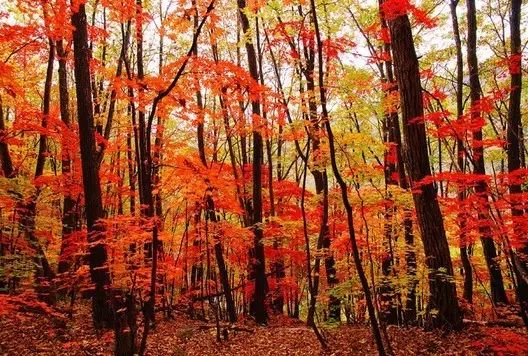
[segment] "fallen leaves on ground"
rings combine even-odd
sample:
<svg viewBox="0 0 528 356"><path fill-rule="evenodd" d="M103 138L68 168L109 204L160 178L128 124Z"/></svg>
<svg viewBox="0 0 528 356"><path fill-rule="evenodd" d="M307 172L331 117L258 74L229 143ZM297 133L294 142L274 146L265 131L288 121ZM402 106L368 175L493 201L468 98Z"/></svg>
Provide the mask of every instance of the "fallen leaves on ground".
<svg viewBox="0 0 528 356"><path fill-rule="evenodd" d="M317 340L313 331L300 321L282 316L272 318L270 324L266 327L257 326L249 319L240 320L236 325L221 324L223 328L228 330L228 341L216 342L216 326L213 321L208 323L190 319L182 313L176 313L171 320L159 315L157 325L148 338L147 355L198 355L202 356L215 355L304 355L373 355L377 353L368 325L343 325L322 330L330 346L328 350L323 350ZM14 312L3 315L0 321L0 354L11 355L112 355L113 331L96 333L91 324L91 318L88 306L82 305L75 310L73 318L62 327L52 323L47 315L24 312ZM444 335L439 332L426 332L419 328L406 328L391 326L387 328L392 348L397 355L494 354L528 354L528 334L523 328L491 327L480 325L470 325L461 332Z"/></svg>

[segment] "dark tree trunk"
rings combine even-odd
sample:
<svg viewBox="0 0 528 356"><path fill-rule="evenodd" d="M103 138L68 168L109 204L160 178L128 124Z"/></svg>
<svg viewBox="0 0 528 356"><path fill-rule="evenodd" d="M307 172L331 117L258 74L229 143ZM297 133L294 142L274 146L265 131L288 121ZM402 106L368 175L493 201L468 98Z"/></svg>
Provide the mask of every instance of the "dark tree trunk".
<svg viewBox="0 0 528 356"><path fill-rule="evenodd" d="M59 258L58 272L63 273L71 269L72 263L69 249L71 248L68 242L69 235L77 230L79 216L76 201L68 192L64 193L62 224L62 233L61 250ZM61 119L65 126L69 128L71 124L69 109L69 96L67 76L67 67L66 60L67 54L63 47L63 41L59 40L56 45L59 65L58 75L59 85L59 99ZM71 179L71 167L72 163L71 158L72 152L69 152L63 144L62 151L62 171L63 179L68 182L67 187Z"/></svg>
<svg viewBox="0 0 528 356"><path fill-rule="evenodd" d="M328 288L334 288L338 283L337 272L335 266L335 260L330 250L331 245L329 225L328 224L329 215L328 192L328 180L326 168L319 170L321 158L319 135L321 135L321 130L318 123L317 106L314 96L310 95L308 100L309 112L309 117L313 130L311 137L313 144L313 149L314 165L319 168L310 170L314 179L317 196L322 196L321 213L321 222L318 240L316 262L313 291L315 299L318 293L319 279L319 253L322 248L325 252L324 262ZM328 304L328 315L330 319L340 321L340 314L341 304L340 299L330 293ZM311 69L307 69L307 88L309 93L315 93L314 72L312 64ZM315 310L315 303L309 311L308 319L313 318Z"/></svg>
<svg viewBox="0 0 528 356"><path fill-rule="evenodd" d="M483 179L475 185L475 192L483 204L482 208L478 211L478 217L480 224L479 230L483 251L490 277L490 282L491 294L493 303L508 303L504 287L500 265L496 262L497 254L494 242L492 236L491 228L487 225L490 219L489 213L488 192L488 185ZM479 108L479 102L481 98L481 88L480 84L477 54L477 25L475 4L475 0L467 0L467 21L468 25L467 46L467 59L469 71L469 79L471 106L471 119L475 121L480 120L482 113ZM474 166L473 173L481 175L485 175L484 152L481 144L483 136L481 127L473 132L473 142L477 144L473 148L473 158Z"/></svg>
<svg viewBox="0 0 528 356"><path fill-rule="evenodd" d="M404 235L406 247L405 257L406 263L406 270L409 280L408 288L408 293L405 308L405 319L407 323L415 323L417 316L417 300L416 289L418 284L417 275L417 266L412 217L412 212L405 208L404 213L405 214L404 221Z"/></svg>
<svg viewBox="0 0 528 356"><path fill-rule="evenodd" d="M46 75L43 99L42 126L44 129L47 128L48 118L50 112L51 96L51 88L53 76L53 71L55 55L55 43L49 38L49 54ZM35 179L43 175L44 170L47 147L47 137L45 134L41 134L39 140L39 144L38 155L35 170Z"/></svg>
<svg viewBox="0 0 528 356"><path fill-rule="evenodd" d="M36 187L34 192L25 200L21 200L17 202L16 207L19 217L19 225L30 245L34 250L33 258L36 268L35 274L36 280L36 289L39 299L51 304L54 303L54 293L51 289L51 281L55 274L48 262L43 248L38 238L35 233L36 226L37 206L37 200L41 191L40 187ZM53 70L55 55L55 44L52 40L48 39L49 47L47 67L44 87L42 116L41 123L43 129L47 129L48 117L50 112L51 96L51 88L53 76ZM39 137L39 143L34 178L37 179L43 175L44 170L47 145L47 137L45 133L41 133Z"/></svg>
<svg viewBox="0 0 528 356"><path fill-rule="evenodd" d="M397 107L389 108L385 111L384 134L384 139L388 146L384 158L384 165L385 181L388 187L398 185L403 189L407 190L409 186L406 175L402 154L402 144ZM384 303L382 312L380 316L386 323L393 324L398 323L398 306L400 298L391 283L390 277L394 263L394 255L393 246L398 236L394 236L393 230L394 226L393 215L397 210L390 205L386 210L385 234L386 254L382 262L382 272L385 278L380 291L380 297ZM412 212L405 208L402 210L403 216L404 237L406 248L405 254L407 273L409 280L407 298L405 308L405 321L412 324L416 318L416 259L414 247L414 240L412 218ZM384 74L381 66L382 79L387 85L386 97L391 98L397 90L397 85L394 77L392 60L386 60ZM381 29L388 30L386 19L380 10ZM384 43L383 49L387 53L391 53L390 43ZM387 198L392 199L389 191Z"/></svg>
<svg viewBox="0 0 528 356"><path fill-rule="evenodd" d="M225 296L228 318L230 322L236 322L237 318L235 305L229 281L229 278L224 256L222 244L217 233L215 233L214 236L214 247L213 247L218 269L220 281ZM199 120L197 129L198 147L199 155L203 165L207 168L207 159L205 149L205 147L203 113L201 112L198 114ZM212 187L208 187L205 200L206 210L206 218L213 223L217 223L218 219L212 195ZM198 88L196 92L196 96L198 108L201 111L204 106L202 98L201 90ZM195 8L194 21L195 37L199 24L198 11ZM196 45L193 50L193 55L198 56L198 48ZM195 3L192 4L196 7Z"/></svg>
<svg viewBox="0 0 528 356"><path fill-rule="evenodd" d="M304 165L302 179L302 190L300 203L303 226L303 233L305 242L306 260L306 274L309 297L309 310L307 319L307 323L313 330L323 349L327 349L327 344L325 339L320 332L314 318L316 302L317 292L314 291L314 282L319 283L319 278L315 281L312 273L310 241L308 233L308 229L305 206L306 185L307 169L309 162L310 146L311 140L308 136L306 147L306 158L304 161ZM320 258L316 258L316 263L313 273L319 273ZM317 249L321 249L322 240L318 238L318 244Z"/></svg>
<svg viewBox="0 0 528 356"><path fill-rule="evenodd" d="M275 279L276 285L273 295L273 299L271 303L274 311L279 314L283 314L284 304L284 297L282 285L282 281L285 276L284 258L282 256L278 256L271 267L271 272ZM270 200L270 214L272 217L276 216L273 182L273 172L272 149L270 140L266 140L266 149L268 160L268 184ZM278 250L280 243L276 238L273 243L273 248ZM281 180L280 175L276 179ZM280 153L280 143L279 145L279 155ZM280 160L280 154L278 159Z"/></svg>
<svg viewBox="0 0 528 356"><path fill-rule="evenodd" d="M116 335L114 349L114 356L126 356L135 355L136 349L135 341L137 336L137 318L136 303L134 295L116 290L113 297L114 310L116 310L114 329Z"/></svg>
<svg viewBox="0 0 528 356"><path fill-rule="evenodd" d="M253 266L255 279L255 290L252 301L253 311L257 323L262 324L267 324L267 312L265 304L266 295L268 288L265 270L265 257L263 241L262 202L262 173L261 168L263 160L263 139L258 127L253 122L253 204L252 208L253 212L252 220L254 236L254 249L252 253L254 260ZM250 36L245 43L248 61L249 71L253 79L258 83L258 72L256 52ZM243 33L247 38L250 34L250 28L249 21L245 13L246 9L246 0L238 0L238 6ZM253 115L261 116L259 100L252 100L251 105Z"/></svg>
<svg viewBox="0 0 528 356"><path fill-rule="evenodd" d="M271 265L270 269L274 278L276 283L275 288L272 294L271 306L274 312L281 314L283 312L284 302L284 298L281 286L282 280L285 276L284 267L284 260L282 257L278 257ZM265 142L267 160L268 180L268 189L270 205L270 209L269 214L272 218L276 216L275 207L275 193L273 185L273 167L272 138L267 138ZM259 24L259 19L257 16L255 23L256 38L257 42L258 64L260 85L265 85L265 81L263 69L263 57L261 39L261 34ZM273 243L273 248L278 250L279 242L276 238ZM267 122L267 114L264 110L263 115L264 122ZM279 159L280 161L280 140L279 142L278 149ZM281 179L280 175L278 175L277 180Z"/></svg>
<svg viewBox="0 0 528 356"><path fill-rule="evenodd" d="M129 132L127 132L126 140L127 154L127 161L128 175L130 194L130 206L129 208L131 216L135 216L136 206L136 178L134 166L135 161L133 157L132 140L132 134ZM134 108L129 105L130 113L134 112Z"/></svg>
<svg viewBox="0 0 528 356"><path fill-rule="evenodd" d="M353 212L348 196L348 188L346 183L342 177L338 168L336 157L336 150L334 138L329 118L327 107L326 88L324 84L323 42L322 40L318 22L315 0L311 0L310 4L314 26L317 48L318 70L318 83L323 122L327 131L331 164L334 175L339 185L342 199L346 212L347 224L354 262L365 298L367 308L372 330L378 350L380 356L386 355L385 349L371 294L366 275L363 268L358 247L354 229ZM385 346L390 348L390 344Z"/></svg>
<svg viewBox="0 0 528 356"><path fill-rule="evenodd" d="M145 244L144 248L146 260L150 260L151 266L150 282L148 298L143 307L143 313L144 329L138 354L143 355L146 349L148 335L150 331L151 325L155 326L155 309L157 278L157 273L158 255L160 248L158 236L159 232L158 220L156 214L154 197L153 192L153 164L151 144L151 124L155 114L153 106L151 113L148 118L148 123L144 108L138 108L138 128L137 135L138 149L137 162L139 181L139 194L141 218L145 219L151 233L152 238L151 242ZM136 0L136 40L137 80L141 84L145 77L143 57L143 5L142 0ZM140 85L138 91L138 99L141 101L144 95L144 87ZM126 336L123 332L121 336Z"/></svg>
<svg viewBox="0 0 528 356"><path fill-rule="evenodd" d="M403 208L403 220L405 248L406 272L409 280L407 288L407 298L405 308L405 319L407 323L414 323L417 317L416 294L416 290L418 282L417 277L417 267L412 215L413 215L412 209ZM399 179L399 186L405 190L409 190L410 187L408 178L405 169L405 164L402 152L402 141L399 118L397 112L393 112L390 116L389 132L390 142L395 143L397 167L396 173ZM390 90L394 91L398 90L396 81L393 72L393 60L386 62L387 78L392 85ZM388 52L392 50L390 45L387 45L386 50ZM384 18L383 22L387 22Z"/></svg>
<svg viewBox="0 0 528 356"><path fill-rule="evenodd" d="M15 176L17 172L15 172L10 154L8 145L3 139L4 134L6 129L4 119L4 111L2 102L2 98L0 96L0 162L3 175L7 178L11 178Z"/></svg>
<svg viewBox="0 0 528 356"><path fill-rule="evenodd" d="M520 26L522 0L511 0L510 26L511 68L510 72L511 78L511 86L508 115L507 136L507 148L508 170L510 175L522 167L521 163L523 154L523 142L522 144L523 130L521 116L522 69L521 64L522 48ZM521 311L524 322L528 327L528 282L527 278L528 264L528 243L518 250L518 255L514 256L515 273L517 278L517 297L521 307ZM522 189L520 185L512 183L509 187L509 191L511 195L512 206L511 210L514 221L514 232L516 236L525 236L526 232L522 232L515 220L522 219L524 211L516 202L514 196L522 193Z"/></svg>
<svg viewBox="0 0 528 356"><path fill-rule="evenodd" d="M141 209L141 213L143 217L151 218L154 214L154 209L152 189L152 161L150 140L151 142L150 132L147 132L146 114L144 109L139 108L138 113L138 128L137 137L139 152L137 166L138 166L139 186L139 194ZM143 46L143 30L141 17L142 5L142 0L137 0L138 11L136 29L136 37L137 45L136 49L137 65L137 80L141 83L144 79ZM138 91L138 99L141 100L144 95L144 88L140 85ZM150 244L146 247L148 257L152 257L153 250Z"/></svg>
<svg viewBox="0 0 528 356"><path fill-rule="evenodd" d="M236 322L237 319L235 306L229 282L229 278L225 261L223 251L222 245L216 233L214 239L214 252L218 267L220 280L226 300L226 304L229 322ZM212 222L217 224L218 220L214 206L214 202L212 197L208 196L206 203L207 207L207 211L208 219Z"/></svg>
<svg viewBox="0 0 528 356"><path fill-rule="evenodd" d="M128 54L128 49L130 34L131 21L129 20L126 25L126 30L121 25L122 33L122 41L120 55L118 59L115 77L120 78L122 74L123 70L123 66L126 58ZM103 131L102 129L102 125L99 133L103 136L105 140L109 140L113 122L113 117L114 119L118 90L113 86L110 95L110 101L108 109L107 120ZM104 156L105 147L103 144L98 147L97 160L98 164L100 164ZM101 90L103 81L101 79L100 86ZM103 47L103 51L105 51L107 47Z"/></svg>
<svg viewBox="0 0 528 356"><path fill-rule="evenodd" d="M30 196L27 202L21 204L20 215L20 222L30 243L35 248L35 263L37 267L37 278L41 277L50 281L54 276L54 272L51 268L39 240L35 234L37 209L37 201L41 189L37 187L35 193ZM51 89L53 77L53 71L55 55L55 43L49 39L49 48L48 59L44 89L42 117L41 123L43 130L47 128L51 102ZM45 133L40 133L37 158L35 169L34 179L41 177L44 171L46 153L47 149L47 137ZM41 286L38 286L39 291Z"/></svg>
<svg viewBox="0 0 528 356"><path fill-rule="evenodd" d="M460 120L463 114L463 57L458 20L456 9L459 0L451 0L450 4L454 41L455 39L457 69L456 84L456 97L457 119ZM468 253L468 246L464 229L466 225L467 216L465 211L461 211L458 215L460 232L459 234L460 248L460 252L464 277L463 297L467 302L472 303L473 287L473 272ZM457 137L457 163L459 171L463 173L465 169L465 154L463 137ZM465 189L459 186L458 197L461 204L465 198Z"/></svg>
<svg viewBox="0 0 528 356"><path fill-rule="evenodd" d="M85 208L88 232L90 273L92 282L95 286L92 302L93 317L96 328L112 325L113 317L109 300L110 276L107 264L107 253L104 241L104 226L98 220L103 217L102 199L99 174L96 159L96 151L94 121L89 61L91 56L88 45L88 38L85 5L80 4L77 12L73 12L71 21L75 29L73 33L74 55L74 71L75 79L79 128Z"/></svg>
<svg viewBox="0 0 528 356"><path fill-rule="evenodd" d="M418 118L422 118L424 114L418 60L416 56L409 19L406 14L389 20L389 28L392 41L393 59L400 95L400 100L402 111L403 131L405 142L405 162L408 168L410 181L419 225L429 270L429 300L427 318L427 327L444 327L458 329L462 326L461 316L458 306L455 285L453 281L453 269L449 249L435 187L432 183L422 185L418 188L413 186L431 174L427 149L427 141L424 121L412 121Z"/></svg>
<svg viewBox="0 0 528 356"><path fill-rule="evenodd" d="M328 214L329 210L328 199L328 186L326 169L320 168L322 159L320 149L320 131L316 97L313 93L315 93L315 49L306 45L304 48L304 55L306 63L304 70L301 68L305 75L306 83L306 89L309 94L307 99L308 107L308 118L312 127L309 132L312 143L312 156L313 164L317 169L311 169L315 185L316 193L319 197L321 211L320 216L320 228L316 248L312 287L310 291L310 298L308 310L307 321L308 325L315 324L315 319L316 303L319 290L320 270L320 254L325 242L329 245L329 237ZM312 261L308 261L310 265Z"/></svg>
<svg viewBox="0 0 528 356"><path fill-rule="evenodd" d="M335 266L335 260L330 250L331 243L328 223L329 215L327 170L321 164L324 159L320 151L320 139L321 131L317 109L317 102L315 94L315 49L309 46L304 46L303 49L305 61L305 67L300 66L300 72L303 73L306 81L308 112L308 118L310 122L311 128L309 132L313 146L312 151L314 168L310 169L313 176L317 195L320 196L321 217L320 228L317 244L317 249L314 266L312 293L309 306L307 320L308 324L312 324L314 321L317 297L319 290L320 259L321 249L325 249L326 253L324 260L327 283L329 288L335 287L338 283L337 272ZM329 318L339 321L340 317L341 301L335 296L330 293L328 304L328 314ZM301 97L304 92L303 86L301 82ZM299 5L299 11L301 15L302 8ZM290 47L296 48L291 42Z"/></svg>

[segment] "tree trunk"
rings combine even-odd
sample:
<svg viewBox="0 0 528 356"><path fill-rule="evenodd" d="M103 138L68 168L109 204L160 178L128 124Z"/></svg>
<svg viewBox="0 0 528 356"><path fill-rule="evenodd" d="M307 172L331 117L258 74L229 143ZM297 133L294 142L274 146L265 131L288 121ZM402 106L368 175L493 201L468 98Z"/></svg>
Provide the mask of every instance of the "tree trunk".
<svg viewBox="0 0 528 356"><path fill-rule="evenodd" d="M2 170L3 175L7 178L13 178L16 174L13 165L9 150L8 144L3 140L4 131L6 130L4 119L4 111L2 102L2 98L0 96L0 162Z"/></svg>
<svg viewBox="0 0 528 356"><path fill-rule="evenodd" d="M346 211L348 231L355 265L365 298L371 326L379 354L381 356L386 354L384 345L375 311L375 309L367 279L361 261L354 229L353 214L353 210L348 198L348 188L339 171L337 164L335 143L327 109L326 88L324 84L323 42L321 37L321 33L319 28L315 0L311 0L310 3L314 26L317 47L318 67L318 82L323 121L327 132L328 138L330 156L333 173L339 185L344 206Z"/></svg>
<svg viewBox="0 0 528 356"><path fill-rule="evenodd" d="M151 264L150 283L149 287L148 300L144 303L143 310L143 315L144 329L138 354L143 355L146 349L147 340L151 327L151 323L155 326L155 309L157 278L157 272L158 254L160 245L158 238L159 230L158 221L155 210L153 190L153 165L151 143L151 121L154 117L155 113L151 112L149 116L149 121L147 124L145 109L140 107L138 109L138 124L137 139L139 151L137 164L139 180L139 194L141 218L145 219L152 236L151 242L145 243L144 247L145 257ZM140 103L143 99L144 93L144 89L141 84L145 76L144 72L143 53L143 7L142 0L137 0L136 5L136 47L137 69L137 79L140 85L138 91L138 99ZM155 110L154 106L151 110Z"/></svg>
<svg viewBox="0 0 528 356"><path fill-rule="evenodd" d="M54 272L51 268L39 240L35 234L37 209L37 201L41 189L37 187L35 192L30 196L28 201L20 204L20 222L28 240L35 250L35 263L37 267L37 278L41 277L50 281L54 276ZM44 89L42 117L41 123L43 130L47 128L51 102L51 90L53 75L53 71L55 55L55 43L50 39L48 39L49 47L48 59ZM43 175L47 148L47 137L45 133L41 133L39 139L39 143L37 156L37 160L35 168L34 179L41 177ZM36 282L40 284L39 280ZM40 286L37 288L40 290Z"/></svg>
<svg viewBox="0 0 528 356"><path fill-rule="evenodd" d="M285 276L284 267L284 259L281 257L277 257L275 261L271 264L270 269L275 280L275 288L272 293L272 299L270 303L274 312L282 314L284 305L284 298L281 283L282 285L282 280ZM275 193L273 185L273 167L272 138L267 138L265 142L267 160L268 182L267 181L270 205L270 209L269 214L272 220L276 215L275 204ZM257 16L255 23L255 27L257 44L258 64L260 85L265 85L265 81L263 69L263 57L261 39L261 34L259 24L259 19ZM280 244L277 238L273 240L273 249L278 249ZM263 118L267 126L267 114L264 110L263 114ZM278 148L279 162L280 160L280 138L279 141ZM281 180L280 174L278 175L276 180Z"/></svg>
<svg viewBox="0 0 528 356"><path fill-rule="evenodd" d="M388 21L392 43L394 65L400 94L400 100L402 111L403 131L405 142L405 158L409 173L409 177L419 225L429 270L429 300L427 312L427 327L444 327L456 329L460 329L462 320L458 305L455 285L453 278L453 269L449 249L435 187L432 183L414 186L423 179L431 175L427 146L425 126L423 121L412 121L422 118L424 114L418 62L415 51L409 19L407 15L402 15Z"/></svg>
<svg viewBox="0 0 528 356"><path fill-rule="evenodd" d="M111 326L113 318L109 301L110 276L107 264L107 253L104 241L104 226L98 220L103 217L103 209L99 174L96 159L96 153L94 121L89 61L91 56L88 45L88 38L85 5L80 3L78 10L72 14L71 22L75 29L73 33L74 55L74 70L76 89L78 118L85 206L88 232L90 273L92 282L95 286L92 302L93 317L96 328L101 328L105 326Z"/></svg>
<svg viewBox="0 0 528 356"><path fill-rule="evenodd" d="M459 0L451 0L450 5L451 15L452 19L453 33L456 49L457 72L456 83L456 97L457 119L461 121L463 114L463 58L458 19L456 9ZM461 260L463 269L464 279L463 297L467 302L472 303L473 287L473 272L468 253L468 248L466 239L466 235L464 231L467 219L466 212L462 210L458 215L460 232L459 235ZM465 169L465 154L463 138L457 136L457 163L459 171L463 173ZM458 199L462 206L465 196L465 189L459 186Z"/></svg>
<svg viewBox="0 0 528 356"><path fill-rule="evenodd" d="M237 318L235 305L229 281L229 278L223 252L222 244L216 231L213 236L214 240L214 251L218 269L220 280L226 301L226 304L228 316L230 322L236 322ZM203 115L202 111L204 107L201 91L198 87L196 94L197 104L200 111L198 115L199 119L197 130L198 146L199 155L203 165L207 169L207 159L205 149L204 128ZM205 203L206 207L206 218L214 224L218 222L218 219L215 208L214 201L212 197L212 187L207 187L210 192L206 193ZM198 10L195 9L194 21L195 37L199 25ZM195 46L193 52L194 57L198 55L198 46ZM196 4L193 0L193 6L196 8Z"/></svg>
<svg viewBox="0 0 528 356"><path fill-rule="evenodd" d="M252 227L254 234L254 249L252 253L254 260L253 266L255 278L255 290L252 301L253 311L257 323L262 324L267 324L267 312L265 304L266 295L268 288L265 270L265 257L263 241L262 202L262 173L261 168L263 160L263 141L260 129L254 120L253 125L253 206ZM255 49L250 37L250 27L248 18L245 13L246 9L246 0L238 0L238 6L242 28L245 37L247 37L245 44L247 54L249 70L251 77L258 83L258 76L257 59ZM261 116L259 101L253 99L251 102L253 116Z"/></svg>
<svg viewBox="0 0 528 356"><path fill-rule="evenodd" d="M77 230L78 222L80 218L78 212L76 201L66 190L64 194L62 222L62 237L58 268L58 273L63 273L70 270L72 263L69 249L71 248L68 242L69 235ZM65 126L71 128L71 122L69 108L69 96L67 76L67 67L66 60L67 54L63 47L63 41L59 40L56 45L59 64L58 76L59 82L59 99L61 119ZM72 162L71 158L72 152L69 152L63 143L62 150L62 170L63 180L68 182L67 187L71 179L71 168Z"/></svg>
<svg viewBox="0 0 528 356"><path fill-rule="evenodd" d="M317 109L317 104L315 88L315 50L310 46L304 46L303 49L305 61L305 66L300 65L299 72L304 74L306 82L308 118L310 125L309 134L313 145L312 152L313 162L310 170L314 179L316 193L319 197L319 202L321 210L320 217L321 217L320 228L317 243L317 249L315 256L313 283L311 293L307 318L307 323L310 324L314 323L314 319L316 307L317 296L319 292L319 281L321 257L321 250L324 249L326 253L324 259L327 282L328 287L332 288L339 283L335 266L335 260L330 250L331 245L330 234L328 223L329 216L328 193L328 180L326 167L321 166L324 159L320 150L320 141L321 131ZM340 318L341 300L330 293L328 304L328 317L339 322ZM301 98L304 93L303 83L299 83ZM306 160L303 156L296 141L297 148L301 157ZM295 44L289 43L291 49L295 48ZM299 5L299 12L302 16L302 7Z"/></svg>
<svg viewBox="0 0 528 356"><path fill-rule="evenodd" d="M497 254L492 235L491 229L487 224L490 220L489 212L488 193L488 186L485 180L480 180L475 187L475 193L479 198L483 205L479 210L478 215L478 219L480 223L479 230L481 237L483 252L490 276L490 282L491 294L493 303L508 303L504 287L500 266L497 262ZM475 0L467 0L467 21L468 25L467 46L467 57L469 72L469 79L471 106L471 117L472 121L476 121L482 118L482 113L479 108L479 102L481 98L481 88L480 84L477 54L477 25L475 5ZM482 133L482 128L479 128L473 132L473 158L474 166L473 173L480 175L485 176L484 152L481 144L483 136Z"/></svg>
<svg viewBox="0 0 528 356"><path fill-rule="evenodd" d="M521 116L522 69L521 67L522 49L520 26L522 0L511 0L510 27L510 45L511 49L510 60L511 87L508 113L507 146L508 172L511 174L521 168L522 144L523 130ZM525 277L527 272L523 273L520 270L528 271L528 244L524 244L526 245L518 250L518 256L513 257L520 262L514 268L517 279L517 289L516 294L521 307L521 311L524 322L528 327L528 282ZM521 186L517 184L511 184L509 188L512 204L511 208L513 221L514 233L517 237L526 236L526 232L521 231L516 221L524 218L524 213L514 197L522 192Z"/></svg>
<svg viewBox="0 0 528 356"><path fill-rule="evenodd" d="M402 143L397 108L388 107L384 115L384 141L388 144L384 157L384 174L387 187L398 186L405 190L409 188L402 155ZM388 206L386 210L385 233L385 255L382 262L382 272L384 280L380 290L380 298L383 302L381 318L388 324L397 324L399 319L398 310L400 295L394 289L391 283L390 277L394 263L394 255L393 246L398 236L394 236L394 225L393 216L396 212L396 207ZM409 279L408 292L405 308L405 321L412 324L416 318L416 260L414 248L414 237L412 227L412 212L405 207L402 212L403 216L404 237L406 248L405 252L407 273ZM389 100L397 90L397 85L394 77L392 59L385 61L385 71L380 67L383 82L387 85L386 96ZM380 10L381 26L383 30L388 31L387 21ZM384 43L383 48L386 53L391 53L390 43ZM390 190L387 194L387 199L392 200ZM383 1L379 1L380 7Z"/></svg>

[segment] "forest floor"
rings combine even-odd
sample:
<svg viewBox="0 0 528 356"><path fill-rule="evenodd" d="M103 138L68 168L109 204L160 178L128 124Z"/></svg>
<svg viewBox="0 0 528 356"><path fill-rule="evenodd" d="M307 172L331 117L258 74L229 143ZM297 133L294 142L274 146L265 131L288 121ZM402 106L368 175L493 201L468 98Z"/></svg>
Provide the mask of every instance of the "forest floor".
<svg viewBox="0 0 528 356"><path fill-rule="evenodd" d="M248 320L236 324L236 328L230 328L229 341L217 342L215 324L189 319L181 313L176 313L173 319L166 319L159 315L157 327L148 338L147 355L304 355L375 355L376 351L368 325L343 325L322 330L329 344L329 350L323 350L313 332L298 320L284 317L274 317L268 327L258 327ZM72 319L57 323L53 317L32 311L7 313L0 317L0 355L112 355L113 331L108 331L98 336L92 327L88 307L84 305L76 308L76 312ZM528 355L528 333L522 328L470 325L460 332L443 335L438 332L426 332L418 328L387 327L393 350L398 355L486 355L490 354L513 355Z"/></svg>

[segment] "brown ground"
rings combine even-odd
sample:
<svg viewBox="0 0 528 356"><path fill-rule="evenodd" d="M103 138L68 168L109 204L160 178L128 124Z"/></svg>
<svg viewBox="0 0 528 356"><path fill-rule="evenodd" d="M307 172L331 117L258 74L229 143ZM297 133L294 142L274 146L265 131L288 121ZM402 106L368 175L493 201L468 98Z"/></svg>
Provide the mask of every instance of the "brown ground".
<svg viewBox="0 0 528 356"><path fill-rule="evenodd" d="M147 354L152 355L284 355L368 355L377 354L368 326L364 325L351 326L347 325L323 330L331 349L323 351L313 332L301 322L283 317L272 320L269 327L257 327L248 320L237 324L238 331L231 331L227 342L216 343L216 330L212 324L189 319L180 313L176 313L175 319L167 320L160 316L157 329L149 336ZM5 355L112 355L113 335L111 331L98 335L93 330L87 306L76 309L76 315L62 326L52 317L32 311L8 313L0 316L0 354ZM399 355L442 355L449 354L474 355L491 354L514 355L528 355L528 334L524 329L473 325L467 327L464 331L443 336L438 333L426 332L417 328L388 327L393 350Z"/></svg>

